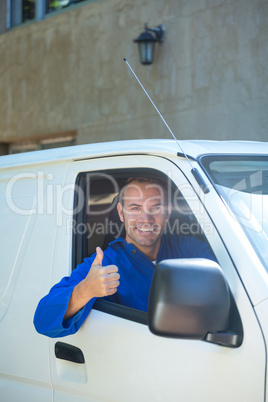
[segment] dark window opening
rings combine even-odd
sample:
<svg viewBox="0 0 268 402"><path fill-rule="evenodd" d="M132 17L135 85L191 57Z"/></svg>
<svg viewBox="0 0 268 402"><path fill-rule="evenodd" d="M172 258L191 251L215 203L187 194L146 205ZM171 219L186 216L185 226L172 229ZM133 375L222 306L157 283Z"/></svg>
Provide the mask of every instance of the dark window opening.
<svg viewBox="0 0 268 402"><path fill-rule="evenodd" d="M23 0L22 20L23 22L27 22L35 19L36 7L36 1L34 0Z"/></svg>

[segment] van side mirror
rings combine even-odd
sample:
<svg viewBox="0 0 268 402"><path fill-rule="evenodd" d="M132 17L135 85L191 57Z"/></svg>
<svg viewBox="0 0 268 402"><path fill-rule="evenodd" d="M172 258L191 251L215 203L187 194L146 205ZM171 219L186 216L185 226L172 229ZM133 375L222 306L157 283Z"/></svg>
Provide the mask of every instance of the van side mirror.
<svg viewBox="0 0 268 402"><path fill-rule="evenodd" d="M234 303L231 293L220 266L215 262L205 259L198 258L196 259L172 259L162 261L156 266L152 282L149 299L148 316L148 322L150 331L157 335L176 338L202 340L227 346L236 347L240 346L242 342L242 334L235 331L230 328L231 307Z"/></svg>

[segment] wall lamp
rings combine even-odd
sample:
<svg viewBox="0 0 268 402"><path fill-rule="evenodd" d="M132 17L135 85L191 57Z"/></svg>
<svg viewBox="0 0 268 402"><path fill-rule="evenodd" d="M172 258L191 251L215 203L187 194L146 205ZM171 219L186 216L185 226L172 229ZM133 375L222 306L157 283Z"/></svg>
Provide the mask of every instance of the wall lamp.
<svg viewBox="0 0 268 402"><path fill-rule="evenodd" d="M149 65L153 63L154 59L155 47L155 43L158 42L162 44L165 31L164 25L162 24L155 28L148 28L146 23L145 25L145 31L140 34L139 37L133 40L136 44L137 42L138 48L139 56L141 64L145 65Z"/></svg>

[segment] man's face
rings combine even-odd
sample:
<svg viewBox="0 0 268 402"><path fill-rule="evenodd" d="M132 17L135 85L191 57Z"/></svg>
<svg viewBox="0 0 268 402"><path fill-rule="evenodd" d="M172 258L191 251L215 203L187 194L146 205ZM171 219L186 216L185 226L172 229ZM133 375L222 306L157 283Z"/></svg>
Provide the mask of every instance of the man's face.
<svg viewBox="0 0 268 402"><path fill-rule="evenodd" d="M169 217L169 213L165 198L165 193L162 187L154 183L140 183L136 181L132 181L126 188L124 194L124 200L123 207L119 202L118 207L118 212L121 221L125 223L126 235L126 241L133 244L141 251L148 255L148 253L155 255L159 249L162 235L164 231L166 221Z"/></svg>

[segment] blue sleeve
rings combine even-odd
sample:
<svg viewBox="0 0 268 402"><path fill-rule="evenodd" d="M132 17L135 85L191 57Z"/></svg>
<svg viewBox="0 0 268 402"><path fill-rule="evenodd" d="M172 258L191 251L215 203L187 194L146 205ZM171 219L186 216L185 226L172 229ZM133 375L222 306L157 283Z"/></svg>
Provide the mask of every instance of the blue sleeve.
<svg viewBox="0 0 268 402"><path fill-rule="evenodd" d="M41 299L37 307L34 317L34 325L38 333L39 333L52 338L61 337L73 334L79 329L88 315L96 299L92 299L75 315L67 320L63 321L64 316L67 309L70 297L74 288L79 282L85 278L91 266L93 259L85 259L84 263L80 264L72 273L70 277L64 277L59 283L52 287L49 293L45 297Z"/></svg>

